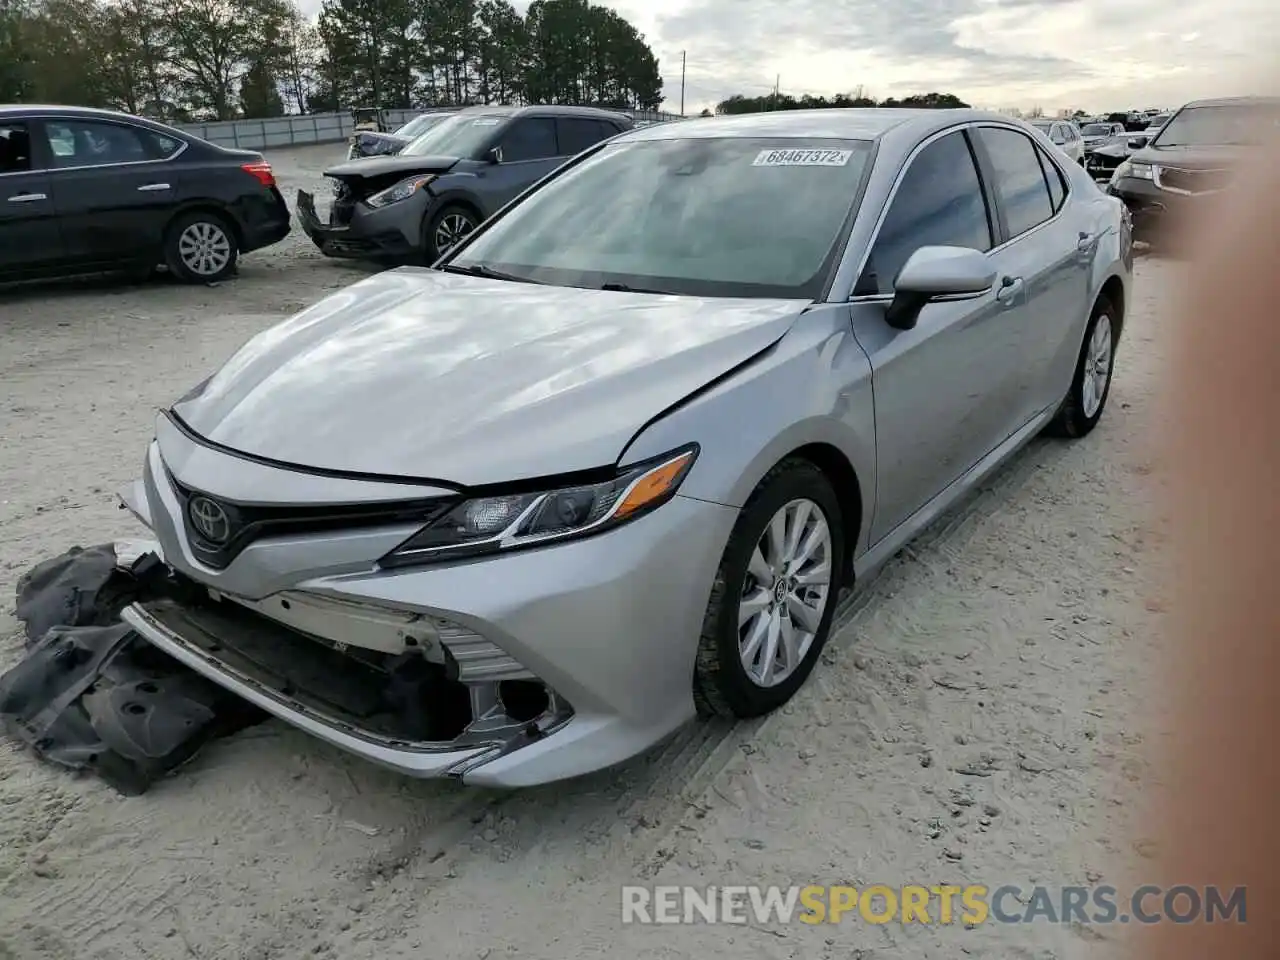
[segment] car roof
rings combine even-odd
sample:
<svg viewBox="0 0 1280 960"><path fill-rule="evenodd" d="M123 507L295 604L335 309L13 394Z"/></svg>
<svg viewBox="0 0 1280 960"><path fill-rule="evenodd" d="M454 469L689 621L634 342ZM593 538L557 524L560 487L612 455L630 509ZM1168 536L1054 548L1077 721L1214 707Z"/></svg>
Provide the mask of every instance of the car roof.
<svg viewBox="0 0 1280 960"><path fill-rule="evenodd" d="M1250 105L1280 107L1280 97L1264 96L1242 96L1240 97L1213 98L1194 101L1187 103L1184 107L1207 107L1245 105Z"/></svg>
<svg viewBox="0 0 1280 960"><path fill-rule="evenodd" d="M89 107L52 104L0 104L0 120L45 117L56 117L124 121L135 124L140 124L167 135L178 135L190 139L189 135L165 122L120 111Z"/></svg>
<svg viewBox="0 0 1280 960"><path fill-rule="evenodd" d="M496 106L481 105L463 108L460 113L491 116L573 116L616 119L620 118L631 119L625 112L600 108L562 105Z"/></svg>
<svg viewBox="0 0 1280 960"><path fill-rule="evenodd" d="M986 120L1007 123L1009 118L993 112L969 109L828 108L808 110L792 110L686 119L678 123L660 123L634 129L612 142L726 137L819 138L863 140L878 140L891 130L901 129L925 135L959 123Z"/></svg>

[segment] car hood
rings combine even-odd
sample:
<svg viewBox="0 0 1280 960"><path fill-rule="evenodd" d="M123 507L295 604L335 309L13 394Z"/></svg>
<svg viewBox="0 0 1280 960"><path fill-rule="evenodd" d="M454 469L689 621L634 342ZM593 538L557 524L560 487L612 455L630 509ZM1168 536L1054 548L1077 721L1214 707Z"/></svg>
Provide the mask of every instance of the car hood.
<svg viewBox="0 0 1280 960"><path fill-rule="evenodd" d="M469 277L420 268L400 268L361 281L249 341L209 380L174 405L173 412L191 432L233 451L303 468L432 480L466 487L601 468L615 463L638 430L672 406L780 340L808 301L704 298L575 289Z"/></svg>
<svg viewBox="0 0 1280 960"><path fill-rule="evenodd" d="M1250 152L1249 147L1235 146L1188 146L1154 147L1148 146L1132 154L1132 158L1137 161L1155 164L1164 164L1186 169L1217 169L1235 164Z"/></svg>
<svg viewBox="0 0 1280 960"><path fill-rule="evenodd" d="M390 174L400 174L407 176L416 173L442 173L448 171L459 162L459 158L436 156L410 156L397 155L392 156L361 159L347 162L326 169L323 175L340 180L349 181L383 178Z"/></svg>

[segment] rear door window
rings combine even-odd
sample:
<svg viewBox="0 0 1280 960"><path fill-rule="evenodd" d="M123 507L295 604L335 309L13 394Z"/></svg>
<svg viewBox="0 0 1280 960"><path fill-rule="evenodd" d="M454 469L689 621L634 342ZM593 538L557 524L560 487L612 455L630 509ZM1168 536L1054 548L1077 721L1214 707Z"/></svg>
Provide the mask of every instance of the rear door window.
<svg viewBox="0 0 1280 960"><path fill-rule="evenodd" d="M139 162L162 158L164 154L160 143L151 132L126 124L78 119L74 120L48 120L43 124L54 166L58 168L74 168ZM165 141L173 142L170 138L164 137Z"/></svg>
<svg viewBox="0 0 1280 960"><path fill-rule="evenodd" d="M546 159L562 155L557 149L555 124L553 118L529 117L515 121L502 140L502 162L508 163Z"/></svg>
<svg viewBox="0 0 1280 960"><path fill-rule="evenodd" d="M597 119L570 117L556 119L560 155L575 155L588 149L603 140L616 134L617 130L611 125Z"/></svg>
<svg viewBox="0 0 1280 960"><path fill-rule="evenodd" d="M1019 132L1005 128L985 127L980 129L979 135L990 157L995 173L995 186L1005 217L1011 240L1046 221L1054 214L1055 210L1048 183L1035 145L1030 138Z"/></svg>

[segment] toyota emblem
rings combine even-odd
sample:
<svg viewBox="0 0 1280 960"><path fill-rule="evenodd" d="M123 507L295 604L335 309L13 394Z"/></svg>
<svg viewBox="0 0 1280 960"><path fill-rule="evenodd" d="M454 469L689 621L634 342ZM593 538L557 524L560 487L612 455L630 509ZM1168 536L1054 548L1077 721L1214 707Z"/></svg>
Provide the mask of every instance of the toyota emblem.
<svg viewBox="0 0 1280 960"><path fill-rule="evenodd" d="M209 543L220 546L227 543L231 536L231 521L225 509L219 504L208 497L198 496L191 499L188 506L188 515L191 523L196 532Z"/></svg>

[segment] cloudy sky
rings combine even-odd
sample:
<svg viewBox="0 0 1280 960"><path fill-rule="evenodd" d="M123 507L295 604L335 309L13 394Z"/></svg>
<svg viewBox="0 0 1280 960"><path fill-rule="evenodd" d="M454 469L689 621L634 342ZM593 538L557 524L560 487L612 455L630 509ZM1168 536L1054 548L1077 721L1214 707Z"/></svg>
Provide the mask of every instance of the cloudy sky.
<svg viewBox="0 0 1280 960"><path fill-rule="evenodd" d="M686 53L685 110L693 113L734 93L767 95L778 77L786 94L830 94L862 87L869 95L881 97L931 91L953 92L972 104L987 107L1115 109L1146 106L1173 106L1191 98L1259 92L1280 40L1280 0L595 0L612 7L638 27L661 62L668 110L679 110L681 52ZM528 0L515 0L518 10L527 8Z"/></svg>

